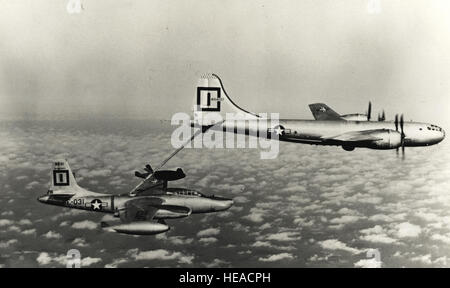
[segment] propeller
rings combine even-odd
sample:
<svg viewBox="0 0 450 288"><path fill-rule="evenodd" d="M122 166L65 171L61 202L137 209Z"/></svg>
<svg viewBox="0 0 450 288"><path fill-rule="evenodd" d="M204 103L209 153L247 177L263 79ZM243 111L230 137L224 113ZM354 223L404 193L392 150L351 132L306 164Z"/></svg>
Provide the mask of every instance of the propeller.
<svg viewBox="0 0 450 288"><path fill-rule="evenodd" d="M381 116L379 112L378 114L378 121L385 121L385 112L383 109Z"/></svg>
<svg viewBox="0 0 450 288"><path fill-rule="evenodd" d="M397 133L400 125L401 140L402 156L402 160L404 160L405 156L405 143L404 138L405 140L404 126L404 122L403 113L400 117L400 122L398 116L396 113L395 118L395 126ZM398 154L399 147L396 148L396 149L397 156Z"/></svg>
<svg viewBox="0 0 450 288"><path fill-rule="evenodd" d="M367 121L370 121L371 117L371 110L372 110L371 108L372 106L370 101L369 100L367 115Z"/></svg>

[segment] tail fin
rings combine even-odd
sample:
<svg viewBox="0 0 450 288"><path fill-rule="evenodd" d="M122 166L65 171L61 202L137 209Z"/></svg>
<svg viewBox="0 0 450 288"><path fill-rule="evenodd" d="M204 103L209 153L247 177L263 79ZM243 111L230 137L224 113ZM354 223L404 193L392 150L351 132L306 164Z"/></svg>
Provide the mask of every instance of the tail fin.
<svg viewBox="0 0 450 288"><path fill-rule="evenodd" d="M321 103L315 103L309 105L311 111L316 121L317 120L330 120L334 121L339 120L343 120L339 114L325 104Z"/></svg>
<svg viewBox="0 0 450 288"><path fill-rule="evenodd" d="M260 116L255 113L250 112L240 107L235 103L232 100L225 91L222 81L217 75L213 74L203 76L199 79L193 105L194 117L201 125L210 125L217 122L217 119L224 119L225 113L240 113L246 118L259 118Z"/></svg>
<svg viewBox="0 0 450 288"><path fill-rule="evenodd" d="M82 189L77 183L68 163L66 159L61 159L53 162L53 166L51 174L51 180L50 191L54 194L75 194L78 190Z"/></svg>

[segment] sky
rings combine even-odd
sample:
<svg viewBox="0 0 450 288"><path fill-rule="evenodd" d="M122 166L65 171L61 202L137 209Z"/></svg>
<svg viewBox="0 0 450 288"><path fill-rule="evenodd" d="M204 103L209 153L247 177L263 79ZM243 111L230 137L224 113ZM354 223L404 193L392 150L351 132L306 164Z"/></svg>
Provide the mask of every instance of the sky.
<svg viewBox="0 0 450 288"><path fill-rule="evenodd" d="M119 220L100 213L68 209L39 203L37 197L46 193L49 184L52 159L67 157L79 185L92 191L114 194L129 192L140 180L134 176L134 169L142 171L145 164L157 165L173 151L169 144L171 127L157 127L149 132L147 120L139 120L69 121L29 121L0 123L0 267L65 267L69 249L79 249L82 267L450 267L450 158L450 146L448 140L431 147L407 147L405 161L397 157L395 151L380 151L363 149L347 152L340 148L281 143L279 157L273 160L260 159L259 149L184 149L165 166L169 169L181 167L187 175L184 179L170 183L170 187L187 187L204 193L233 198L235 203L231 209L217 213L192 215L186 218L167 221L172 230L155 236L134 236L104 231L100 227L100 221L114 222Z"/></svg>
<svg viewBox="0 0 450 288"><path fill-rule="evenodd" d="M366 112L368 100L372 101L375 114L385 108L389 120L397 113L404 113L406 118L436 124L445 128L449 126L450 51L450 4L446 1L381 1L381 13L368 13L369 0L327 1L217 1L192 0L188 1L133 1L81 0L84 9L78 14L69 14L66 8L68 0L48 1L2 1L0 5L0 83L0 119L73 119L96 118L169 119L173 113L190 111L198 76L206 72L220 75L229 93L239 105L255 112L280 112L282 117L312 119L307 104L323 101L340 113Z"/></svg>

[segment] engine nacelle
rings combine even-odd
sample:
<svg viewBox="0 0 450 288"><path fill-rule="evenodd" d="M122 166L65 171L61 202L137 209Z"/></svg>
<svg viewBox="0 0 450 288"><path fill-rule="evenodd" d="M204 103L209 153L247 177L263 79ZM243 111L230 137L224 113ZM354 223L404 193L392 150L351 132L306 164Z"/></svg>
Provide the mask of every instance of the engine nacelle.
<svg viewBox="0 0 450 288"><path fill-rule="evenodd" d="M381 138L381 140L378 140L370 142L367 146L368 148L377 149L392 149L397 148L401 146L401 133L397 131L393 130L389 130L387 129L385 130L371 133L370 135L375 137L377 138Z"/></svg>
<svg viewBox="0 0 450 288"><path fill-rule="evenodd" d="M192 212L190 208L182 206L170 205L161 205L157 207L159 208L154 216L155 219L172 219L183 218L189 216Z"/></svg>

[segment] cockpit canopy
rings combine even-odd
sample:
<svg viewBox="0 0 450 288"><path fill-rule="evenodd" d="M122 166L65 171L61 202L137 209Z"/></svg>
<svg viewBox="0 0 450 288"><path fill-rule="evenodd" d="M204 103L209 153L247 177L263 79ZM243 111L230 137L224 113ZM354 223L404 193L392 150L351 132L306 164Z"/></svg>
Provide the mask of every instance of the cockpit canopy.
<svg viewBox="0 0 450 288"><path fill-rule="evenodd" d="M427 125L427 129L429 130L436 131L443 131L441 127L431 124L429 125Z"/></svg>
<svg viewBox="0 0 450 288"><path fill-rule="evenodd" d="M201 193L197 191L188 189L169 188L168 188L168 190L167 192L174 194L188 196L192 196L203 197L205 196Z"/></svg>

